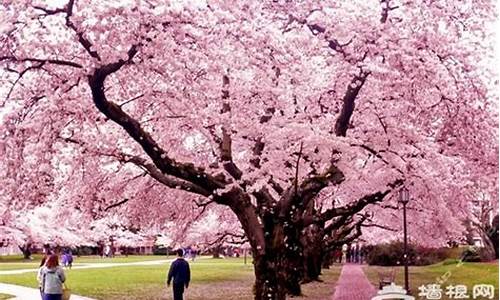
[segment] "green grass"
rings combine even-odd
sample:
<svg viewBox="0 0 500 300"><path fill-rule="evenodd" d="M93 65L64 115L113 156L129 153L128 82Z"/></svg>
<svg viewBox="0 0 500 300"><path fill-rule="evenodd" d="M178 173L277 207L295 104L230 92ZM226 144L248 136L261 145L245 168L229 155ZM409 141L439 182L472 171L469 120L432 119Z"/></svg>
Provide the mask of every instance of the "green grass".
<svg viewBox="0 0 500 300"><path fill-rule="evenodd" d="M30 269L37 268L38 268L39 264L40 263L0 263L0 271L7 270Z"/></svg>
<svg viewBox="0 0 500 300"><path fill-rule="evenodd" d="M171 288L165 288L165 277L170 263L151 266L128 266L97 269L67 270L68 284L73 293L98 299L107 299L111 300L124 299L171 299ZM189 300L212 300L225 299L229 300L246 299L253 299L252 291L254 282L253 265L249 263L245 265L242 258L238 259L201 259L191 263L192 282L187 293ZM328 270L324 270L322 278L325 282L315 282L303 286L303 293L305 297L297 297L293 299L321 300L330 298L333 293L333 287L339 276L341 267L336 266ZM0 282L36 287L37 285L34 272L16 275L0 275Z"/></svg>
<svg viewBox="0 0 500 300"><path fill-rule="evenodd" d="M496 290L494 295L498 295L498 290L499 280L498 282L499 270L498 263L467 263L459 264L454 260L447 260L440 263L428 266L409 267L409 278L410 288L414 296L418 294L418 287L422 285L433 284L439 283L439 278L446 279L440 286L446 291L446 286L459 284L466 285L470 294L474 285L479 284L490 284L495 286ZM369 280L378 288L379 272L386 273L390 271L391 267L368 266L363 269ZM403 267L396 267L396 284L404 286L404 271ZM450 299L445 296L443 291L443 299Z"/></svg>
<svg viewBox="0 0 500 300"><path fill-rule="evenodd" d="M15 297L15 296L7 294L0 293L0 300L11 299Z"/></svg>
<svg viewBox="0 0 500 300"><path fill-rule="evenodd" d="M144 255L136 255L127 257L123 256L119 256L112 258L101 258L97 256L82 256L80 257L74 256L74 266L86 264L91 263L115 263L134 262L145 261L162 260L166 259L173 258L173 256L168 257L166 256ZM35 255L32 260L25 260L20 256L16 256L0 256L0 270L6 270L29 269L38 268L41 260L41 255Z"/></svg>

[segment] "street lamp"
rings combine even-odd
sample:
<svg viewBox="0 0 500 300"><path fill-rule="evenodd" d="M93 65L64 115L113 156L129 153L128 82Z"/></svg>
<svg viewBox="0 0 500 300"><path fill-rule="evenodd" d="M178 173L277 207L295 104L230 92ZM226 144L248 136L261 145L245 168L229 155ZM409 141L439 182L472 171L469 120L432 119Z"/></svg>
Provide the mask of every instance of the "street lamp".
<svg viewBox="0 0 500 300"><path fill-rule="evenodd" d="M406 210L406 206L410 200L409 191L406 187L404 187L400 190L399 195L399 200L403 205L403 215L404 237L404 270L405 288L408 295L410 292L409 288L408 273L408 262L407 241L407 231Z"/></svg>

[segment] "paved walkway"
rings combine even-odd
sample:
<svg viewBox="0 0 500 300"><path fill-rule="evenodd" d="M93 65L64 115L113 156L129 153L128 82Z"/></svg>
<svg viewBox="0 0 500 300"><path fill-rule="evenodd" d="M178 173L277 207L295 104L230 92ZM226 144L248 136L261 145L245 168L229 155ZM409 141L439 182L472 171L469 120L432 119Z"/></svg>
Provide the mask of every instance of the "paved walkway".
<svg viewBox="0 0 500 300"><path fill-rule="evenodd" d="M3 293L15 296L16 297L8 300L33 300L40 299L40 292L38 289L30 288L22 286L14 285L10 284L0 283L0 293ZM71 295L70 300L93 300L95 299L80 296L76 295Z"/></svg>
<svg viewBox="0 0 500 300"><path fill-rule="evenodd" d="M335 290L332 300L369 300L376 295L376 290L374 286L369 282L362 269L362 265L356 264L345 264L342 269L340 277L335 288Z"/></svg>

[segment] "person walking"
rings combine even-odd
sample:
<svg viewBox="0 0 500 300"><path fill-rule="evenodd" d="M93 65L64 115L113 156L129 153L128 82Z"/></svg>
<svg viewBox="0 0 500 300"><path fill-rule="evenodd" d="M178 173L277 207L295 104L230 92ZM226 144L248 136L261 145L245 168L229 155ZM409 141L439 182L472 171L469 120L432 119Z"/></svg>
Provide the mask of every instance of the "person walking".
<svg viewBox="0 0 500 300"><path fill-rule="evenodd" d="M47 255L44 255L41 260L37 274L38 287L39 287L41 298L43 300L44 298L44 296L42 284L42 270L45 265L47 259Z"/></svg>
<svg viewBox="0 0 500 300"><path fill-rule="evenodd" d="M63 254L61 256L61 263L63 267L67 267L67 256L66 251L63 251Z"/></svg>
<svg viewBox="0 0 500 300"><path fill-rule="evenodd" d="M184 290L188 288L190 280L190 270L189 263L183 258L183 254L184 254L182 249L177 249L177 260L173 261L170 267L167 278L167 286L169 286L173 278L173 300L183 300L183 296Z"/></svg>
<svg viewBox="0 0 500 300"><path fill-rule="evenodd" d="M43 296L43 300L62 300L63 288L63 284L66 279L63 269L59 265L58 256L55 254L50 255L45 263L45 265L40 272L41 283Z"/></svg>
<svg viewBox="0 0 500 300"><path fill-rule="evenodd" d="M67 266L70 270L72 268L73 260L74 260L71 249L68 249L66 253L67 265Z"/></svg>

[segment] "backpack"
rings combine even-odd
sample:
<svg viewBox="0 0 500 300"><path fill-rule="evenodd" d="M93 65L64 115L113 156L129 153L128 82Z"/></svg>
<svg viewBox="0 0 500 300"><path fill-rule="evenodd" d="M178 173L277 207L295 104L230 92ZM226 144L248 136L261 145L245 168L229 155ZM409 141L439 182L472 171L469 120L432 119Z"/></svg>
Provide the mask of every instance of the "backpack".
<svg viewBox="0 0 500 300"><path fill-rule="evenodd" d="M43 273L42 288L42 292L46 293L45 292L45 291L47 284L50 286L62 285L62 281L61 279L55 270L46 269L47 271Z"/></svg>

